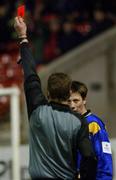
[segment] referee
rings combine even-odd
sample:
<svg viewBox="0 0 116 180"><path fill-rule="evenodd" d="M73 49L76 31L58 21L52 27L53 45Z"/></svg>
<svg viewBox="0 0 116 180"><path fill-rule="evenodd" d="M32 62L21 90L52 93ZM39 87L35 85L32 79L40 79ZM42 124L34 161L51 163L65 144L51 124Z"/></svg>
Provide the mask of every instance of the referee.
<svg viewBox="0 0 116 180"><path fill-rule="evenodd" d="M26 31L27 31L27 27L22 17L16 17L15 20L14 26L20 40L20 53L22 62L22 66L24 73L24 88L28 113L29 123L29 147L30 151L29 156L29 172L32 180L71 180L75 179L76 173L76 154L78 149L82 155L81 168L81 180L94 180L96 172L96 165L97 163L89 140L88 133L88 129L86 121L82 120L78 114L71 111L67 104L67 101L70 95L71 79L66 74L62 73L57 73L51 74L48 80L48 89L49 103L43 93L41 87L41 82L39 77L36 72L35 67L35 63L33 57L31 53L28 45L28 41Z"/></svg>

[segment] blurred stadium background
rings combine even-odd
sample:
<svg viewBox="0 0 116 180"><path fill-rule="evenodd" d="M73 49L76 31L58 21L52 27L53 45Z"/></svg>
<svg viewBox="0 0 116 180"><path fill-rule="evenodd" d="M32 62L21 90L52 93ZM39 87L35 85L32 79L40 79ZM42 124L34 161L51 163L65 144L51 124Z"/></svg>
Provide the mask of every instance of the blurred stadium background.
<svg viewBox="0 0 116 180"><path fill-rule="evenodd" d="M31 0L29 1L25 0L26 10L26 19L28 26L28 36L31 43L30 45L35 58L38 72L42 80L42 86L45 93L46 93L46 84L49 73L61 71L69 74L73 79L82 81L86 83L89 89L88 106L94 112L104 119L111 140L114 164L114 176L113 180L116 180L116 152L115 148L116 142L116 121L115 123L116 111L115 109L116 105L116 55L116 0L95 0L94 2L90 0ZM20 66L16 64L19 59L19 50L17 42L17 36L14 31L13 26L13 19L16 15L16 9L19 4L23 3L23 1L4 0L0 0L0 180L29 180L28 167L28 122L26 114L25 101L23 89L23 74Z"/></svg>

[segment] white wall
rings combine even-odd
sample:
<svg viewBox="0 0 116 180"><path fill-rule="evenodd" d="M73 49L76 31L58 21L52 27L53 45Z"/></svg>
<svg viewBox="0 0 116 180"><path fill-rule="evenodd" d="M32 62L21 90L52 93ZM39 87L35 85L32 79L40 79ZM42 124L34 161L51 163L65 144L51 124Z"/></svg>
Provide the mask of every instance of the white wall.
<svg viewBox="0 0 116 180"><path fill-rule="evenodd" d="M1 161L5 163L3 164L1 164L0 167L0 175L1 173L4 169L5 171L2 176L0 176L0 180L12 180L12 173L11 175L12 169L12 151L11 147L8 146L7 148L7 146L3 147L4 146L0 147L0 163ZM28 165L29 157L28 159L29 152L28 145L24 145L26 146L21 146L20 149L20 162L21 176L21 180L30 180L28 170Z"/></svg>
<svg viewBox="0 0 116 180"><path fill-rule="evenodd" d="M114 173L114 177L113 180L116 180L116 139L111 139L111 144L113 157L113 163L114 171L113 169Z"/></svg>

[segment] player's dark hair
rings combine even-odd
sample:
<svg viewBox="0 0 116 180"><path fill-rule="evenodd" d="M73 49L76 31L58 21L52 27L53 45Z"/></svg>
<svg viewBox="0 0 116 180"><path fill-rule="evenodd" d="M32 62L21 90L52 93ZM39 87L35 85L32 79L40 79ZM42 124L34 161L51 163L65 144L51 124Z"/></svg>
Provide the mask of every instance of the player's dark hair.
<svg viewBox="0 0 116 180"><path fill-rule="evenodd" d="M87 86L83 83L78 81L72 81L71 87L71 91L74 93L78 92L81 96L84 100L85 99L87 95L88 90Z"/></svg>

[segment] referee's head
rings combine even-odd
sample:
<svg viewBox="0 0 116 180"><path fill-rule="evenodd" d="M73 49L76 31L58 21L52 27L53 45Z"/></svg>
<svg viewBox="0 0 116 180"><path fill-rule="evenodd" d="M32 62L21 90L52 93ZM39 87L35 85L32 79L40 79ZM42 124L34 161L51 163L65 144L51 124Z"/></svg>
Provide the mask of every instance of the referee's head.
<svg viewBox="0 0 116 180"><path fill-rule="evenodd" d="M61 73L54 73L50 75L48 79L48 83L47 87L49 99L52 101L56 101L60 103L60 102L67 101L70 96L70 92L71 84L72 83L71 79L67 74Z"/></svg>

